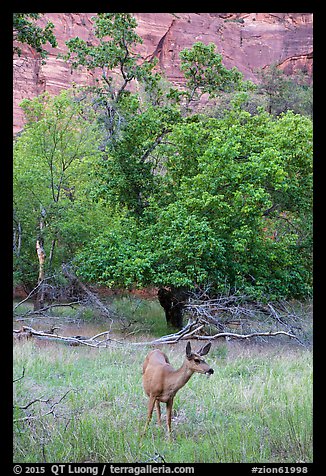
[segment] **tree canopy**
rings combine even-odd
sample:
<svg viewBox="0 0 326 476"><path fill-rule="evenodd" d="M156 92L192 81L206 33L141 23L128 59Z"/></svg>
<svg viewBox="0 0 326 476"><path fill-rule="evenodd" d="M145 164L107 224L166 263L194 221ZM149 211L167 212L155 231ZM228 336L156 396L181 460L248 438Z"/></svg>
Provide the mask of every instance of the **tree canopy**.
<svg viewBox="0 0 326 476"><path fill-rule="evenodd" d="M127 213L116 229L104 232L76 258L79 272L83 278L102 282L108 285L139 287L152 285L188 288L207 287L216 292L225 292L229 289L249 292L253 295L296 296L304 295L311 287L310 261L311 257L312 160L311 123L309 119L289 112L275 119L265 112L252 116L237 106L222 120L198 117L196 122L178 124L169 135L169 144L160 145L161 155L165 157L165 171L140 220ZM196 139L196 147L191 157L185 144L190 136Z"/></svg>
<svg viewBox="0 0 326 476"><path fill-rule="evenodd" d="M31 280L35 269L35 240L42 235L47 256L46 267L59 269L63 261L72 264L80 278L88 282L114 287L130 288L153 286L175 290L207 289L211 293L246 293L254 299L271 299L308 296L312 288L312 120L305 115L288 110L276 114L261 106L249 111L246 105L255 87L244 80L237 68L226 69L213 44L197 43L180 53L181 69L185 78L185 88L179 89L169 84L156 69L156 62L142 60L134 51L141 38L135 33L136 23L131 14L107 13L94 17L94 31L98 41L94 46L77 37L68 41L68 53L65 58L73 67L100 68L102 74L95 88L74 88L52 98L46 95L21 103L27 118L27 125L15 144L14 171L14 243L16 276L18 281ZM189 107L205 93L210 98L231 94L228 106L217 116Z"/></svg>

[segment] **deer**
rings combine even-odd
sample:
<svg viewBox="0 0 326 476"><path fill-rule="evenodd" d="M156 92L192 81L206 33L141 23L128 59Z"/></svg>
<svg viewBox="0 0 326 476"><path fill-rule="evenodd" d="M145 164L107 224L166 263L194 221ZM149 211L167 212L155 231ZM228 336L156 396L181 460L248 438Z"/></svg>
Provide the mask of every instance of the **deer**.
<svg viewBox="0 0 326 476"><path fill-rule="evenodd" d="M209 353L211 346L211 342L202 347L196 352L192 351L190 341L186 346L186 355L182 366L177 370L172 367L166 354L158 349L154 349L147 355L143 364L142 374L143 386L145 392L149 398L147 412L147 419L143 433L145 434L152 417L153 410L155 405L157 415L158 425L161 426L161 410L160 403L166 403L166 420L169 438L171 435L171 423L173 402L176 394L189 380L194 373L206 374L208 377L215 372L205 361L202 357Z"/></svg>

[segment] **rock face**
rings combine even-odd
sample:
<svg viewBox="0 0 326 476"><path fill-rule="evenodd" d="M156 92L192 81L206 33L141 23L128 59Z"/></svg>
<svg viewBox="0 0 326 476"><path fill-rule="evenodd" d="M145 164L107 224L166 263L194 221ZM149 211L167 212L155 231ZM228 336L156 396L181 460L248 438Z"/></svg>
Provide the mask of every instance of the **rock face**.
<svg viewBox="0 0 326 476"><path fill-rule="evenodd" d="M218 51L223 57L224 64L228 68L235 66L243 73L245 78L257 82L257 70L272 64L276 64L289 75L299 69L305 71L312 77L313 49L313 13L133 13L138 23L137 32L143 39L143 44L137 48L143 58L157 57L162 71L169 80L175 84L182 85L183 77L179 68L179 52L197 41L207 44L211 42L215 43ZM77 36L93 43L92 18L96 13L46 13L39 22L41 26L51 20L55 26L54 32L58 42L58 48L48 48L49 55L45 66L29 46L23 48L22 58L14 58L14 81L13 86L14 134L23 128L24 120L19 104L23 98L32 98L44 91L57 95L63 88L67 88L74 84L94 84L96 79L93 73L85 71L71 71L70 67L61 59L57 58L58 53L66 52L65 40Z"/></svg>

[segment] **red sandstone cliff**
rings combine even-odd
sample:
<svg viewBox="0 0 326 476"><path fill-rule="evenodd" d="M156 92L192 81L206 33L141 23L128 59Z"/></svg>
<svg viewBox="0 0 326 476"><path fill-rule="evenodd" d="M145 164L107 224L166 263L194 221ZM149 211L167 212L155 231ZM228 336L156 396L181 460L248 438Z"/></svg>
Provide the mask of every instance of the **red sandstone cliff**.
<svg viewBox="0 0 326 476"><path fill-rule="evenodd" d="M289 74L297 69L306 70L312 77L313 47L313 15L308 13L158 13L134 13L138 23L137 33L143 38L143 44L138 47L143 58L155 55L159 60L159 65L169 80L176 84L182 84L183 78L179 69L179 51L186 47L190 47L195 41L201 41L207 44L211 42L216 43L218 52L222 54L225 66L229 68L236 65L246 78L255 81L257 70L271 64L277 64ZM31 98L46 90L52 94L58 94L61 89L69 87L73 82L80 84L92 84L95 79L92 73L84 71L72 72L67 64L57 58L57 54L66 51L65 43L69 38L77 36L89 41L93 41L91 13L46 13L39 23L44 24L50 20L55 24L54 32L58 41L57 49L48 48L49 56L45 65L41 65L41 61L30 47L24 47L22 58L14 58L13 111L14 115L14 134L23 127L23 115L18 103L24 98Z"/></svg>

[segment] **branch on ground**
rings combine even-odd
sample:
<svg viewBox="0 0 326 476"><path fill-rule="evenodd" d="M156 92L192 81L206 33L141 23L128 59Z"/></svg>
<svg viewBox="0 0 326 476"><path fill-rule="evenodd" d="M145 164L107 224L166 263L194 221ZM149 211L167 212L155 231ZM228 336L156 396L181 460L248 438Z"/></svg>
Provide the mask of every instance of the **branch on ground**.
<svg viewBox="0 0 326 476"><path fill-rule="evenodd" d="M13 384L14 383L24 378L25 374L25 367L23 367L22 375L19 377L13 380Z"/></svg>
<svg viewBox="0 0 326 476"><path fill-rule="evenodd" d="M13 420L14 423L17 422L27 421L35 419L39 419L51 414L55 417L59 416L55 413L56 406L60 404L70 391L75 391L74 389L70 389L65 392L63 396L59 398L59 400L52 403L49 409L45 412L39 415L26 415L28 416L18 418ZM29 402L25 405L24 406L14 405L14 408L18 408L24 410L28 408L32 405L38 402L41 403L49 404L51 400L51 398L43 399L43 397L41 397L33 400Z"/></svg>
<svg viewBox="0 0 326 476"><path fill-rule="evenodd" d="M34 337L42 339L50 340L61 341L68 344L73 346L82 345L99 348L100 347L106 347L108 342L113 339L109 336L111 330L106 331L96 335L92 337L80 336L64 336L52 333L53 332L47 332L36 330L29 326L23 326L19 329L14 329L13 334L17 339L21 339L24 337L29 338ZM97 338L104 336L106 337L100 340Z"/></svg>

